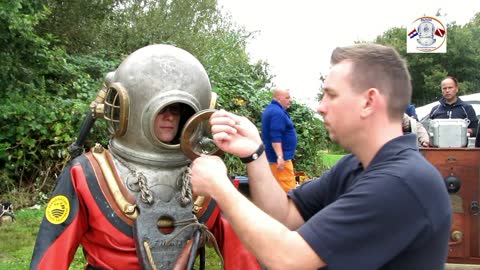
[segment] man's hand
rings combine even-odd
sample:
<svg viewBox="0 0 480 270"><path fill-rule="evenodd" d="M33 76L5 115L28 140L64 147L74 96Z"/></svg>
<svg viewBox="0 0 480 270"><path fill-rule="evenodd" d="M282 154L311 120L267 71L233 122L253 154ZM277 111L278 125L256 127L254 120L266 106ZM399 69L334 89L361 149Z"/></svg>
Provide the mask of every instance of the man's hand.
<svg viewBox="0 0 480 270"><path fill-rule="evenodd" d="M222 110L219 110L210 116L210 120L212 135L216 145L223 151L240 157L245 157L250 155L256 151L262 142L257 127L250 121L246 117L242 117Z"/></svg>
<svg viewBox="0 0 480 270"><path fill-rule="evenodd" d="M226 167L224 163L220 157L216 156L201 155L192 162L191 171L191 181L194 193L201 195L212 195L213 198L216 190L220 190L220 191L224 190L230 186L234 187L228 176Z"/></svg>
<svg viewBox="0 0 480 270"><path fill-rule="evenodd" d="M278 157L277 160L277 169L281 171L282 170L284 169L285 165L285 159L284 161L283 157Z"/></svg>

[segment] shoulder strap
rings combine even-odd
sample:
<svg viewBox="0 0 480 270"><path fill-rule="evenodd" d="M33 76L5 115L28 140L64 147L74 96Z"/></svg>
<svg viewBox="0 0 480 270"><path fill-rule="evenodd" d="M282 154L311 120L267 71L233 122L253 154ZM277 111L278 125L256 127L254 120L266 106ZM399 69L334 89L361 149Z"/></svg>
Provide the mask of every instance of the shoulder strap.
<svg viewBox="0 0 480 270"><path fill-rule="evenodd" d="M96 161L97 165L93 166L98 179L99 184L109 203L117 212L122 214L118 215L126 222L133 225L133 220L135 220L139 213L135 204L130 202L125 190L120 185L120 180L116 176L110 163L110 160L107 156L107 151L101 146L94 146L102 149L93 149L87 154L91 153L91 157Z"/></svg>

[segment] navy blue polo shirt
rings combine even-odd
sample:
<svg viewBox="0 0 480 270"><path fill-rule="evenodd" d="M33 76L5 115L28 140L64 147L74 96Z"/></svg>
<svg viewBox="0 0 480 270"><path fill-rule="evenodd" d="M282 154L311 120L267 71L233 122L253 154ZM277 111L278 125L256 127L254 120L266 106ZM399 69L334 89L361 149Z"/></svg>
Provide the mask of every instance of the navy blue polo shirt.
<svg viewBox="0 0 480 270"><path fill-rule="evenodd" d="M344 269L389 269L430 270L443 269L446 261L451 217L451 206L444 182L439 172L417 151L415 134L408 134L396 138L385 144L375 156L368 167L364 168L354 155L346 155L331 169L318 178L304 184L288 193L306 222L297 231L312 248L326 263L329 270Z"/></svg>

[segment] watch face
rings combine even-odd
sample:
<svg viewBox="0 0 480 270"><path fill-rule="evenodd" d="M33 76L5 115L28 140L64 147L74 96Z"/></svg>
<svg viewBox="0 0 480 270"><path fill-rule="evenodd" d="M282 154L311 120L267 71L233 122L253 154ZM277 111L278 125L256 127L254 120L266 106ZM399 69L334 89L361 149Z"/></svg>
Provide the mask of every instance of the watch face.
<svg viewBox="0 0 480 270"><path fill-rule="evenodd" d="M258 159L258 154L256 153L255 152L252 156L253 161L254 160Z"/></svg>

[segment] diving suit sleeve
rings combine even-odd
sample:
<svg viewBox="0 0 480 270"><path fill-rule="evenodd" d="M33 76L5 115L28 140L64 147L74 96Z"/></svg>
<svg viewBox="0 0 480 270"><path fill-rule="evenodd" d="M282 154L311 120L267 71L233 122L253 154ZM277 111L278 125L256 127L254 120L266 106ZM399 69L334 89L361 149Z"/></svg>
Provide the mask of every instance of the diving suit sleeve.
<svg viewBox="0 0 480 270"><path fill-rule="evenodd" d="M86 177L83 169L78 159L85 159L84 155L72 161L59 175L55 189L46 207L44 216L39 229L31 261L30 269L68 269L71 262L80 243L82 236L87 229L87 222L85 206L80 202L77 187L86 181Z"/></svg>

